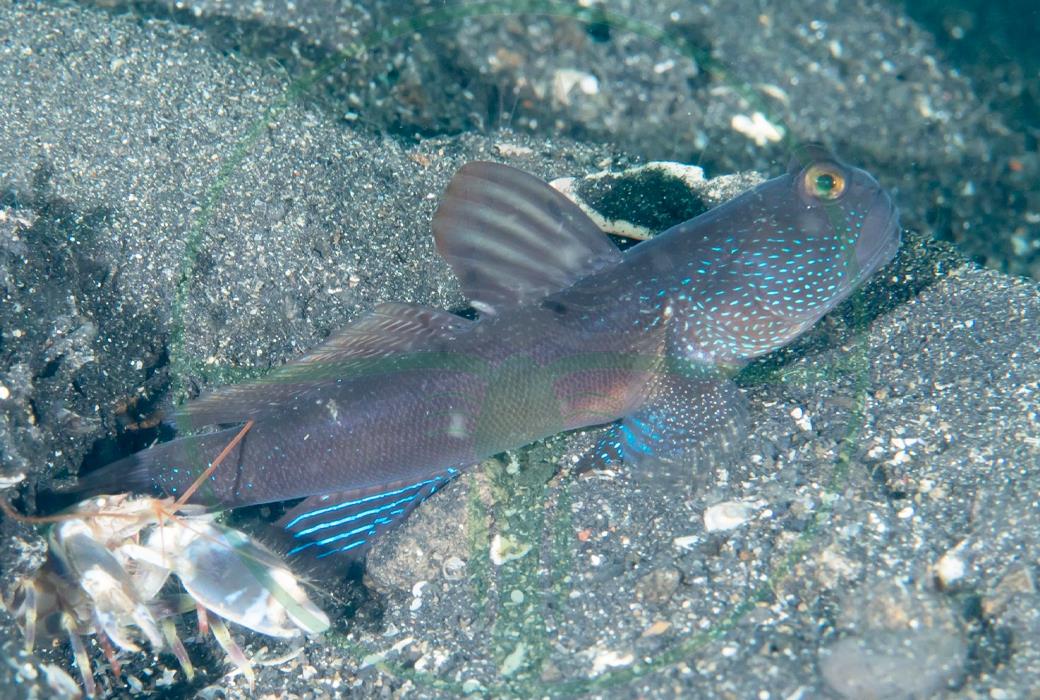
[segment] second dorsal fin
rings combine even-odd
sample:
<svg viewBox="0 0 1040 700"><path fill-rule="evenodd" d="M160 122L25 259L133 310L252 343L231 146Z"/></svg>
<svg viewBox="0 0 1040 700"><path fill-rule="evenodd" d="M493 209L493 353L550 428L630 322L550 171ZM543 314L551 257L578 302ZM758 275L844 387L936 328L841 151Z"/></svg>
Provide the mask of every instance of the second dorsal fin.
<svg viewBox="0 0 1040 700"><path fill-rule="evenodd" d="M510 166L488 162L473 162L462 167L451 181L434 216L432 227L438 252L452 267L473 306L484 313L503 307L534 302L570 286L579 279L621 261L621 253L600 229L573 203L540 179Z"/></svg>
<svg viewBox="0 0 1040 700"><path fill-rule="evenodd" d="M220 387L176 409L172 417L179 424L189 427L238 423L248 419L278 414L286 403L317 386L351 379L351 367L365 362L416 351L435 340L449 341L457 334L467 331L475 322L445 311L419 305L400 303L384 303L359 318L307 354L273 370L259 380Z"/></svg>

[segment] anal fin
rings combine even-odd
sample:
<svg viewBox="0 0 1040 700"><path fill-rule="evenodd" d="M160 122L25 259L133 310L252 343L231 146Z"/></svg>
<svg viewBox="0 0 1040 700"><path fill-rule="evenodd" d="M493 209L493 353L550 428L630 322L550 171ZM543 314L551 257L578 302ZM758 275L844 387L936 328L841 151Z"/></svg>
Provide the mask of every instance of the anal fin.
<svg viewBox="0 0 1040 700"><path fill-rule="evenodd" d="M279 520L278 525L284 529L290 538L289 556L311 556L320 559L339 554L354 558L362 557L374 539L402 522L422 501L455 477L460 470L449 468L413 482L398 482L373 488L357 489L307 498Z"/></svg>

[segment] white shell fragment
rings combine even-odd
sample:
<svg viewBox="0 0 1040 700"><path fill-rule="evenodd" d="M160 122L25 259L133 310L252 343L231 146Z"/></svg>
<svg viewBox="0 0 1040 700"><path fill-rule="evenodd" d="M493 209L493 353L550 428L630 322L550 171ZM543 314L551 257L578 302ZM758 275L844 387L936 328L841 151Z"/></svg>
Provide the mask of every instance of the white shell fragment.
<svg viewBox="0 0 1040 700"><path fill-rule="evenodd" d="M795 421L798 428L804 432L808 432L812 431L812 425L811 418L799 407L795 407L790 411L790 415Z"/></svg>
<svg viewBox="0 0 1040 700"><path fill-rule="evenodd" d="M500 566L510 561L522 558L530 551L531 547L530 543L525 543L519 542L508 536L504 536L500 534L496 534L492 540L490 550L490 559L496 566Z"/></svg>
<svg viewBox="0 0 1040 700"><path fill-rule="evenodd" d="M699 190L705 182L704 171L698 166L668 161L653 161L618 172L604 171L591 174L581 178L567 177L552 180L550 185L573 202L605 232L620 236L637 240L646 240L653 237L657 232L634 222L622 219L608 219L591 204L584 199L579 191L579 182L592 183L603 180L621 180L638 178L647 172L653 172L665 177L682 183L693 192Z"/></svg>
<svg viewBox="0 0 1040 700"><path fill-rule="evenodd" d="M783 128L770 122L763 113L756 111L749 116L742 114L734 115L731 120L731 128L752 140L760 147L781 141L784 135Z"/></svg>
<svg viewBox="0 0 1040 700"><path fill-rule="evenodd" d="M700 543L701 539L698 535L689 535L673 538L673 544L678 548L684 550L691 551Z"/></svg>
<svg viewBox="0 0 1040 700"><path fill-rule="evenodd" d="M622 668L630 666L634 663L635 659L633 652L608 649L594 648L583 652L591 657L592 666L588 673L589 677L596 677L611 669Z"/></svg>
<svg viewBox="0 0 1040 700"><path fill-rule="evenodd" d="M730 530L745 524L751 516L762 504L756 502L727 501L712 505L705 510L703 518L706 531L711 532Z"/></svg>
<svg viewBox="0 0 1040 700"><path fill-rule="evenodd" d="M9 474L0 475L0 491L12 488L21 482L26 478L24 473Z"/></svg>
<svg viewBox="0 0 1040 700"><path fill-rule="evenodd" d="M963 556L965 542L962 541L942 555L935 564L933 570L936 577L941 585L945 588L951 587L967 574L967 563Z"/></svg>
<svg viewBox="0 0 1040 700"><path fill-rule="evenodd" d="M936 574L944 587L948 587L960 580L966 574L966 566L964 561L954 553L946 553L937 563L935 568Z"/></svg>
<svg viewBox="0 0 1040 700"><path fill-rule="evenodd" d="M555 102L562 105L571 105L572 94L576 93L587 96L599 94L599 82L597 77L585 71L567 68L562 68L555 71L553 78L552 92Z"/></svg>

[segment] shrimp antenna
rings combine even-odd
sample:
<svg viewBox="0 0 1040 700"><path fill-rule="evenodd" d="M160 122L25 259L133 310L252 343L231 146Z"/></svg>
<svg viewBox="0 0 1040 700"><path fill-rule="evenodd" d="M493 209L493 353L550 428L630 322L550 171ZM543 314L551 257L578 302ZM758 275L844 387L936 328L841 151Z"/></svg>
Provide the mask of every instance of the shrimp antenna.
<svg viewBox="0 0 1040 700"><path fill-rule="evenodd" d="M223 449L211 463L179 498L174 504L173 512L185 504L190 497L200 488L202 484L228 456L231 452L242 440L256 422L249 418L237 434ZM61 513L45 516L31 516L20 513L6 498L0 496L0 511L15 521L30 524L51 524L67 520L70 516L66 513Z"/></svg>
<svg viewBox="0 0 1040 700"><path fill-rule="evenodd" d="M241 441L253 426L255 422L253 419L249 419L235 436L223 449L212 462L186 490L175 502L175 511L185 504L192 495L200 488L202 484L215 470L230 453Z"/></svg>

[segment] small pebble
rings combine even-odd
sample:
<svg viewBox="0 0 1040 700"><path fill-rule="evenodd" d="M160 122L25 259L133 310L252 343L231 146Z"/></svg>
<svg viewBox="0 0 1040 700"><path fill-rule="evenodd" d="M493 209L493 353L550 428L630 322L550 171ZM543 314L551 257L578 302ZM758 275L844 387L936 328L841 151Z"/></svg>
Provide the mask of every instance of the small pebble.
<svg viewBox="0 0 1040 700"><path fill-rule="evenodd" d="M480 681L476 679L471 678L466 680L462 683L462 692L467 695L479 692L483 687Z"/></svg>
<svg viewBox="0 0 1040 700"><path fill-rule="evenodd" d="M442 571L444 578L450 581L455 581L460 580L465 577L466 567L466 563L458 557L452 556L443 562L442 567Z"/></svg>
<svg viewBox="0 0 1040 700"><path fill-rule="evenodd" d="M671 628L671 623L661 620L656 621L643 631L642 636L645 637L651 637L663 634Z"/></svg>
<svg viewBox="0 0 1040 700"><path fill-rule="evenodd" d="M503 660L499 670L500 675L504 677L509 677L518 671L523 665L525 661L527 648L525 643L519 642L512 652Z"/></svg>
<svg viewBox="0 0 1040 700"><path fill-rule="evenodd" d="M966 565L956 548L942 556L936 564L934 568L935 573L943 587L947 588L953 585L965 575L966 571Z"/></svg>
<svg viewBox="0 0 1040 700"><path fill-rule="evenodd" d="M666 603L674 594L677 590L681 579L681 572L673 567L664 567L649 572L636 583L635 592L638 600L658 604Z"/></svg>
<svg viewBox="0 0 1040 700"><path fill-rule="evenodd" d="M779 142L784 137L784 130L771 122L760 112L755 111L751 116L742 114L734 115L731 120L731 128L752 140L760 147L772 142Z"/></svg>
<svg viewBox="0 0 1040 700"><path fill-rule="evenodd" d="M715 504L706 509L703 517L706 531L710 532L730 530L745 524L756 508L756 505L738 501L728 501Z"/></svg>
<svg viewBox="0 0 1040 700"><path fill-rule="evenodd" d="M496 534L492 540L490 550L490 559L497 566L524 557L531 549L531 545L528 543L519 542L508 536L504 536L500 534Z"/></svg>
<svg viewBox="0 0 1040 700"><path fill-rule="evenodd" d="M601 650L593 659L593 665L590 676L597 676L610 669L624 667L631 665L634 661L634 655L630 652L623 653L613 650Z"/></svg>
<svg viewBox="0 0 1040 700"><path fill-rule="evenodd" d="M795 421L796 425L804 432L810 432L812 429L812 424L811 420L800 407L796 407L789 412L791 416Z"/></svg>

